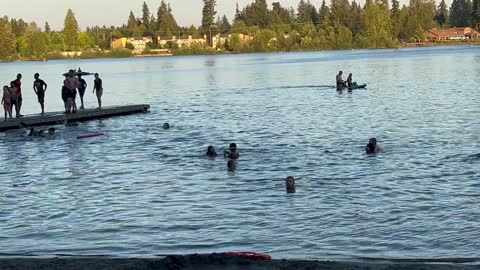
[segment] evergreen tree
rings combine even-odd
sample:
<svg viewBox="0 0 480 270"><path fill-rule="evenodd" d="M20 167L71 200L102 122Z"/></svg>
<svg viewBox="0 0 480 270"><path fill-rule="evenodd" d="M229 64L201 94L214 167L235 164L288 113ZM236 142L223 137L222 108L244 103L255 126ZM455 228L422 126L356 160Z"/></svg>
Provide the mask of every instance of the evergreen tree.
<svg viewBox="0 0 480 270"><path fill-rule="evenodd" d="M236 10L234 18L234 22L239 21L244 21L245 17L244 19L244 12L240 11L238 1L236 4Z"/></svg>
<svg viewBox="0 0 480 270"><path fill-rule="evenodd" d="M177 35L178 33L179 28L174 17L170 6L166 4L164 0L162 0L159 8L157 14L158 15L157 22L158 34L161 36L168 36Z"/></svg>
<svg viewBox="0 0 480 270"><path fill-rule="evenodd" d="M294 18L291 17L289 10L281 6L279 2L273 2L272 7L271 16L272 24L291 24L294 22Z"/></svg>
<svg viewBox="0 0 480 270"><path fill-rule="evenodd" d="M472 7L472 25L475 26L480 23L480 0L473 0Z"/></svg>
<svg viewBox="0 0 480 270"><path fill-rule="evenodd" d="M323 0L322 3L319 13L319 20L321 24L322 28L326 29L326 28L332 24L330 24L331 18L330 10L329 8L326 4L325 0Z"/></svg>
<svg viewBox="0 0 480 270"><path fill-rule="evenodd" d="M216 5L216 0L203 0L204 4L202 12L202 31L205 35L206 34L210 33L211 28L214 24L214 20L215 16L217 13L215 9Z"/></svg>
<svg viewBox="0 0 480 270"><path fill-rule="evenodd" d="M131 30L135 28L137 24L137 20L133 12L134 11L130 11L129 18L128 17L127 27Z"/></svg>
<svg viewBox="0 0 480 270"><path fill-rule="evenodd" d="M65 44L71 48L75 47L79 29L78 24L78 23L72 10L68 8L67 14L65 18L64 25L63 33L65 37Z"/></svg>
<svg viewBox="0 0 480 270"><path fill-rule="evenodd" d="M351 31L354 38L358 36L359 35L363 28L363 11L360 5L361 4L358 4L354 1L352 1L350 13L350 18L349 25L347 25L348 29Z"/></svg>
<svg viewBox="0 0 480 270"><path fill-rule="evenodd" d="M218 26L220 33L225 34L227 34L230 30L231 26L229 21L226 15L224 15L219 21Z"/></svg>
<svg viewBox="0 0 480 270"><path fill-rule="evenodd" d="M446 6L445 0L442 0L438 7L436 16L435 17L435 21L442 27L444 27L448 20L448 13L447 4Z"/></svg>
<svg viewBox="0 0 480 270"><path fill-rule="evenodd" d="M45 26L44 27L45 33L50 33L51 32L51 28L48 22L45 22Z"/></svg>
<svg viewBox="0 0 480 270"><path fill-rule="evenodd" d="M21 19L17 20L15 19L11 19L10 24L14 33L17 37L23 36L24 35L26 30L28 27L28 23L27 23Z"/></svg>
<svg viewBox="0 0 480 270"><path fill-rule="evenodd" d="M150 30L150 10L146 2L143 3L142 12L142 24L147 28L145 29Z"/></svg>
<svg viewBox="0 0 480 270"><path fill-rule="evenodd" d="M318 23L319 21L319 16L317 12L315 7L311 4L309 0L303 1L305 0L301 0L299 3L297 11L297 22L300 23Z"/></svg>
<svg viewBox="0 0 480 270"><path fill-rule="evenodd" d="M331 0L331 5L330 9L331 15L332 24L335 26L345 25L346 26L350 24L350 3L346 0Z"/></svg>
<svg viewBox="0 0 480 270"><path fill-rule="evenodd" d="M268 27L270 23L271 19L270 18L270 12L269 12L266 0L255 0L254 2L246 7L244 11L244 16L245 16L244 20L247 25L247 26L251 26Z"/></svg>
<svg viewBox="0 0 480 270"><path fill-rule="evenodd" d="M470 25L472 16L472 4L470 0L453 0L450 10L449 18L449 22L450 26L455 27L465 27Z"/></svg>
<svg viewBox="0 0 480 270"><path fill-rule="evenodd" d="M398 0L392 0L392 7L390 11L390 13L392 24L392 35L397 39L400 32L401 25L400 18L400 4Z"/></svg>
<svg viewBox="0 0 480 270"><path fill-rule="evenodd" d="M13 56L15 52L16 48L16 37L13 31L12 26L7 17L3 17L2 19L0 16L0 33L2 33L0 36L0 59L7 59Z"/></svg>

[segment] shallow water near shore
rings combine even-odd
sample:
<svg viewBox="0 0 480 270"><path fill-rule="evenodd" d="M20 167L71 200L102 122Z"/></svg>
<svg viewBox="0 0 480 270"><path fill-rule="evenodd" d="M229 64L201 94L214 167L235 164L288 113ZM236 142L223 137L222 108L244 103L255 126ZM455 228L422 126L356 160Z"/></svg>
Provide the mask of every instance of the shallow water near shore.
<svg viewBox="0 0 480 270"><path fill-rule="evenodd" d="M0 133L0 254L145 255L249 251L264 252L279 258L325 259L370 257L377 258L397 258L480 257L480 208L477 201L480 196L480 94L477 87L480 70L480 48L450 47L421 49L357 51L129 59L83 60L0 64L0 82L7 85L19 72L23 73L24 113L37 113L39 109L32 89L33 73L39 72L49 85L46 100L46 111L60 111L62 107L60 96L61 74L71 68L100 73L104 83L104 105L151 104L151 113L93 121L71 126L57 126L58 134L54 139L27 138L23 130ZM214 145L219 153L232 142L238 143L241 155L236 174L228 174L224 158L212 160L203 157L208 145ZM337 92L332 86L338 70L354 73L354 81L369 84L366 90ZM372 136L376 136L386 152L376 156L364 156L364 146ZM297 194L285 194L284 180L289 174L297 178ZM87 77L86 107L96 107L96 101L91 89L93 78ZM99 132L106 133L104 137L77 141L76 136ZM171 123L171 130L161 129L164 122Z"/></svg>

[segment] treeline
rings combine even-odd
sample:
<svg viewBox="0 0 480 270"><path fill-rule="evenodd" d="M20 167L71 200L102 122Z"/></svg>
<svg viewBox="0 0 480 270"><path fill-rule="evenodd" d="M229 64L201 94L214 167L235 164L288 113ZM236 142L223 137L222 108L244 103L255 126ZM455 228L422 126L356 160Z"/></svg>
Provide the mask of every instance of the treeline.
<svg viewBox="0 0 480 270"><path fill-rule="evenodd" d="M147 4L143 4L141 17L131 12L123 26L92 26L81 32L72 9L67 11L63 31L52 31L48 23L42 29L34 22L27 23L21 19L0 18L0 60L25 59L40 59L52 56L59 57L59 52L95 49L108 50L113 38L151 36L153 41L149 48L158 48L158 37L180 37L206 35L208 39L208 44L212 45L211 37L217 34L230 34L234 35L226 42L217 44L216 51L253 52L303 50L322 50L360 48L380 48L396 46L399 41L421 41L426 39L424 31L434 28L476 26L480 21L480 0L453 0L450 9L443 0L437 5L434 0L410 0L409 4L401 6L398 0L369 0L362 6L353 0L332 0L328 6L324 0L320 7L316 7L308 0L300 0L297 7L283 7L277 2L268 7L266 0L256 0L242 8L237 5L235 16L231 22L225 15L218 17L216 9L216 0L203 0L202 23L199 27L193 26L181 27L177 23L170 5L162 0L158 8L152 12ZM196 44L187 52L184 48L182 53L213 53L212 49L205 45ZM112 57L130 55L127 50L114 53ZM241 34L254 38L246 43ZM170 49L179 50L173 43L169 43ZM109 56L104 53L97 53L102 57ZM86 53L91 57L95 57L95 53Z"/></svg>

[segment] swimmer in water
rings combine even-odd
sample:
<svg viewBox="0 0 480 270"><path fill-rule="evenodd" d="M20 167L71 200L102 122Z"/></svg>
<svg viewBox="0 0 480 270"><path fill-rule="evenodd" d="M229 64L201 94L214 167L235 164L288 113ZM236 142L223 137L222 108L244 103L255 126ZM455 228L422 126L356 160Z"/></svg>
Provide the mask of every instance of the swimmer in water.
<svg viewBox="0 0 480 270"><path fill-rule="evenodd" d="M164 123L163 125L163 129L167 129L165 130L170 129L170 127L169 123Z"/></svg>
<svg viewBox="0 0 480 270"><path fill-rule="evenodd" d="M240 155L236 144L234 143L230 144L230 145L229 149L224 151L224 154L225 158L235 159L239 159Z"/></svg>
<svg viewBox="0 0 480 270"><path fill-rule="evenodd" d="M33 128L31 128L28 135L30 137L36 136L37 133L35 129Z"/></svg>
<svg viewBox="0 0 480 270"><path fill-rule="evenodd" d="M207 154L206 152L207 157L213 158L217 156L217 154L213 146L209 146L207 149Z"/></svg>
<svg viewBox="0 0 480 270"><path fill-rule="evenodd" d="M233 172L235 171L237 166L236 165L235 161L233 160L229 160L227 164L228 170L229 172Z"/></svg>
<svg viewBox="0 0 480 270"><path fill-rule="evenodd" d="M371 138L369 141L369 142L366 147L366 153L369 154L374 154L382 152L383 150L377 143L377 139L375 138Z"/></svg>
<svg viewBox="0 0 480 270"><path fill-rule="evenodd" d="M286 179L285 183L286 185L286 192L289 193L294 193L296 192L295 183L295 178L292 176L288 176Z"/></svg>
<svg viewBox="0 0 480 270"><path fill-rule="evenodd" d="M48 132L48 136L54 136L56 131L55 128L49 128Z"/></svg>

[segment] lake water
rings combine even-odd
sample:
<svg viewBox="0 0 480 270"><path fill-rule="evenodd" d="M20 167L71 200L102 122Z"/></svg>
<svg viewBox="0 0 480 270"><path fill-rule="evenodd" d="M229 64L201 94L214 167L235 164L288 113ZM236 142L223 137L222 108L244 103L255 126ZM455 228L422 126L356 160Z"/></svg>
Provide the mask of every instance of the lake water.
<svg viewBox="0 0 480 270"><path fill-rule="evenodd" d="M73 126L57 126L59 133L55 139L26 138L23 130L0 134L0 254L140 255L251 251L270 253L276 258L405 258L480 257L480 154L480 97L478 81L480 73L480 48L451 47L428 49L357 51L107 60L60 61L0 64L0 81L5 85L19 72L24 73L24 113L37 113L39 108L32 89L33 73L39 72L49 85L46 101L47 111L63 109L60 97L61 73L73 67L100 73L104 83L104 105L151 103L151 113L94 121ZM237 173L228 174L224 157L211 160L203 157L207 146L214 145L219 153L232 142L237 142L241 152ZM368 84L367 90L339 93L332 87L337 71L354 72L354 80ZM378 156L365 156L364 146L373 135L386 150ZM289 174L297 178L297 194L285 194L284 180ZM76 135L104 132L107 136L77 141ZM96 107L96 101L89 87L85 106ZM161 129L164 122L171 123L171 130ZM93 77L86 80L92 86Z"/></svg>

